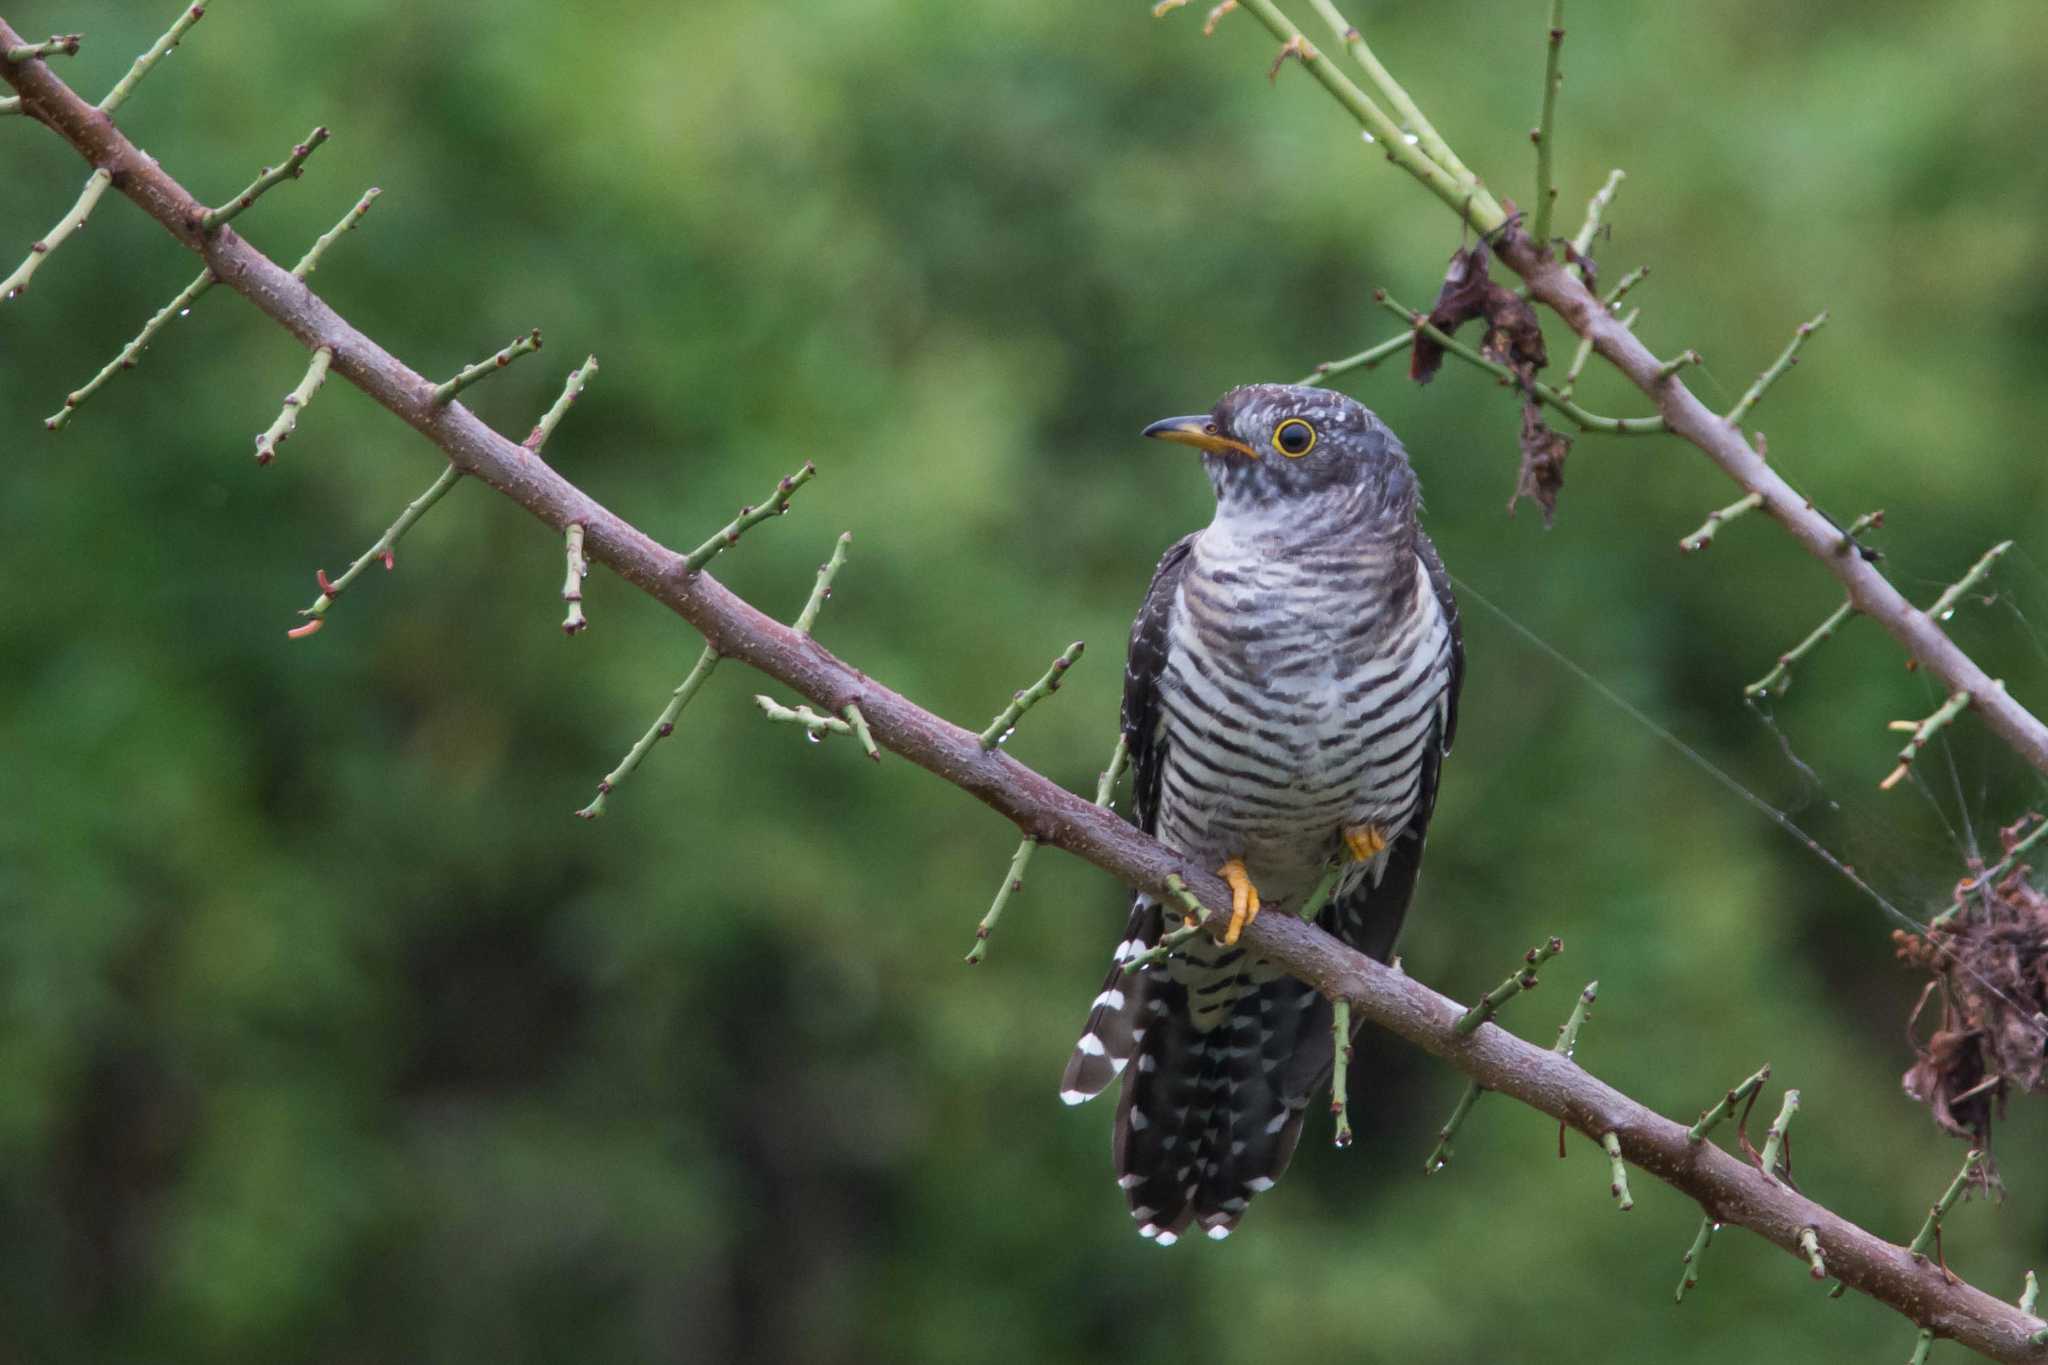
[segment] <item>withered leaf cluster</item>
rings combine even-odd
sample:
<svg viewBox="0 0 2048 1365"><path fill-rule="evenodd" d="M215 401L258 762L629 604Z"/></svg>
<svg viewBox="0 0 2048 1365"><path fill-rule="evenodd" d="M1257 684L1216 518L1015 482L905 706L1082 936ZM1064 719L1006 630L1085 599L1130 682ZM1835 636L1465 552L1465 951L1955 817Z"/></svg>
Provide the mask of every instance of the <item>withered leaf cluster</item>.
<svg viewBox="0 0 2048 1365"><path fill-rule="evenodd" d="M1468 321L1483 320L1486 329L1479 348L1482 355L1508 368L1521 392L1524 406L1519 440L1521 461L1516 487L1508 505L1511 514L1521 497L1530 497L1542 508L1547 525L1552 518L1563 482L1564 463L1573 443L1570 437L1547 426L1534 387L1536 372L1547 364L1547 351L1537 314L1528 299L1490 277L1490 247L1483 238L1454 253L1427 322L1448 336ZM1417 332L1411 351L1411 378L1426 385L1443 364L1444 347L1425 332Z"/></svg>
<svg viewBox="0 0 2048 1365"><path fill-rule="evenodd" d="M2018 865L1994 885L1978 888L1966 881L1956 891L1961 910L1946 924L1933 927L1924 935L1895 932L1898 959L1933 976L1914 1011L1915 1024L1932 1000L1939 999L1940 1016L1931 1036L1915 1042L1916 1060L1901 1079L1907 1095L1928 1106L1937 1126L1988 1151L1993 1117L2002 1114L2011 1091L2038 1092L2048 1080L2048 926L2048 897L2031 885L2029 866ZM2008 851L2026 825L2024 821L2002 832Z"/></svg>

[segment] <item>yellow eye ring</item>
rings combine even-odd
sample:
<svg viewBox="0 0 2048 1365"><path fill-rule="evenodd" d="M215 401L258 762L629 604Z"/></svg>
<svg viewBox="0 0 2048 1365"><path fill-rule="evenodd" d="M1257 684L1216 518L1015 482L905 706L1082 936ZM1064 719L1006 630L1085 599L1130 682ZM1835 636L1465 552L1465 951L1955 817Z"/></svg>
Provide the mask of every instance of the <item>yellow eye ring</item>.
<svg viewBox="0 0 2048 1365"><path fill-rule="evenodd" d="M1283 422L1275 429L1272 440L1275 449L1290 459L1298 459L1310 452L1317 442L1318 436L1314 427L1304 419L1290 418Z"/></svg>

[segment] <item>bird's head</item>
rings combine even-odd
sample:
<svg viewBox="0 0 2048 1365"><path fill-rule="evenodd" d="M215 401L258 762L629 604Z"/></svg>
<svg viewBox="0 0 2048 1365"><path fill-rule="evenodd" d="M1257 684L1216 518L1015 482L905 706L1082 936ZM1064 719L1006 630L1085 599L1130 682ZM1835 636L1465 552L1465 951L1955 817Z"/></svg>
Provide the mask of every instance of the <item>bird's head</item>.
<svg viewBox="0 0 2048 1365"><path fill-rule="evenodd" d="M1366 512L1406 514L1415 501L1415 479L1403 447L1381 420L1362 404L1336 391L1292 385L1256 384L1229 390L1209 413L1161 420L1145 428L1144 435L1198 448L1220 504L1227 511L1261 509L1333 495L1362 503Z"/></svg>

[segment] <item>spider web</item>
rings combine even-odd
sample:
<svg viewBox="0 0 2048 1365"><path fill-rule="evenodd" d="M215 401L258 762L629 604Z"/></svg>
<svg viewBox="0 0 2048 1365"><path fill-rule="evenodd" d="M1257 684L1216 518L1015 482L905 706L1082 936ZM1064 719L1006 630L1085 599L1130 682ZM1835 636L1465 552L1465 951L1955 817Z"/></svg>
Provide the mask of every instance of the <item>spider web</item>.
<svg viewBox="0 0 2048 1365"><path fill-rule="evenodd" d="M2034 809L2048 815L2048 782L2015 757L1994 735L1965 718L1937 733L1893 791L1879 791L1876 780L1889 767L1901 738L1884 732L1846 755L1834 739L1821 740L1813 708L1761 698L1746 703L1780 755L1779 774L1762 773L1754 784L1736 775L1463 580L1456 580L1461 596L1479 608L1790 839L1849 886L1891 926L1924 936L1930 919L1954 905L1957 885L2004 857L1997 833ZM2008 688L2022 697L2048 695L2048 573L2016 543L1944 620L1975 657L2005 666ZM1887 551L1884 567L1899 589L1915 601L1930 601L1961 575ZM1920 670L1899 689L1901 718L1920 719L1944 700L1939 685ZM1821 649L1883 648L1887 667L1896 667L1897 651L1889 642L1868 647L1865 622L1859 641L1832 639ZM2010 996L1973 970L1975 982L2024 1016ZM1776 800L1764 795L1759 786L1783 787ZM2035 1023L2036 1032L2048 1047L2048 1028ZM1817 685L1807 676L1800 685L1809 692Z"/></svg>

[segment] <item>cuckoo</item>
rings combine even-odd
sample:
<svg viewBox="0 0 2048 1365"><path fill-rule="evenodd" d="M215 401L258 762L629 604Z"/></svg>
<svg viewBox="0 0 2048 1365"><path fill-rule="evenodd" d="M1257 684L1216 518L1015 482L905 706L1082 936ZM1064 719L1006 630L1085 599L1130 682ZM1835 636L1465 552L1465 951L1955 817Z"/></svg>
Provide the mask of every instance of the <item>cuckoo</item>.
<svg viewBox="0 0 2048 1365"><path fill-rule="evenodd" d="M1196 935L1178 955L1127 971L1171 924L1162 906L1141 893L1061 1083L1061 1099L1078 1105L1123 1077L1113 1132L1114 1169L1142 1235L1169 1246L1194 1226L1218 1240L1231 1232L1254 1194L1272 1187L1287 1167L1311 1102L1331 1076L1333 1005L1317 991L1247 953L1238 936L1256 914L1298 912L1329 869L1342 869L1318 922L1353 948L1387 961L1413 894L1442 761L1452 742L1464 657L1448 573L1418 523L1419 485L1401 443L1371 411L1338 392L1281 384L1232 389L1210 413L1155 422L1144 435L1198 449L1217 501L1212 522L1169 548L1159 564L1131 632L1121 722L1133 761L1133 822L1193 862L1217 871L1234 893L1221 936Z"/></svg>

